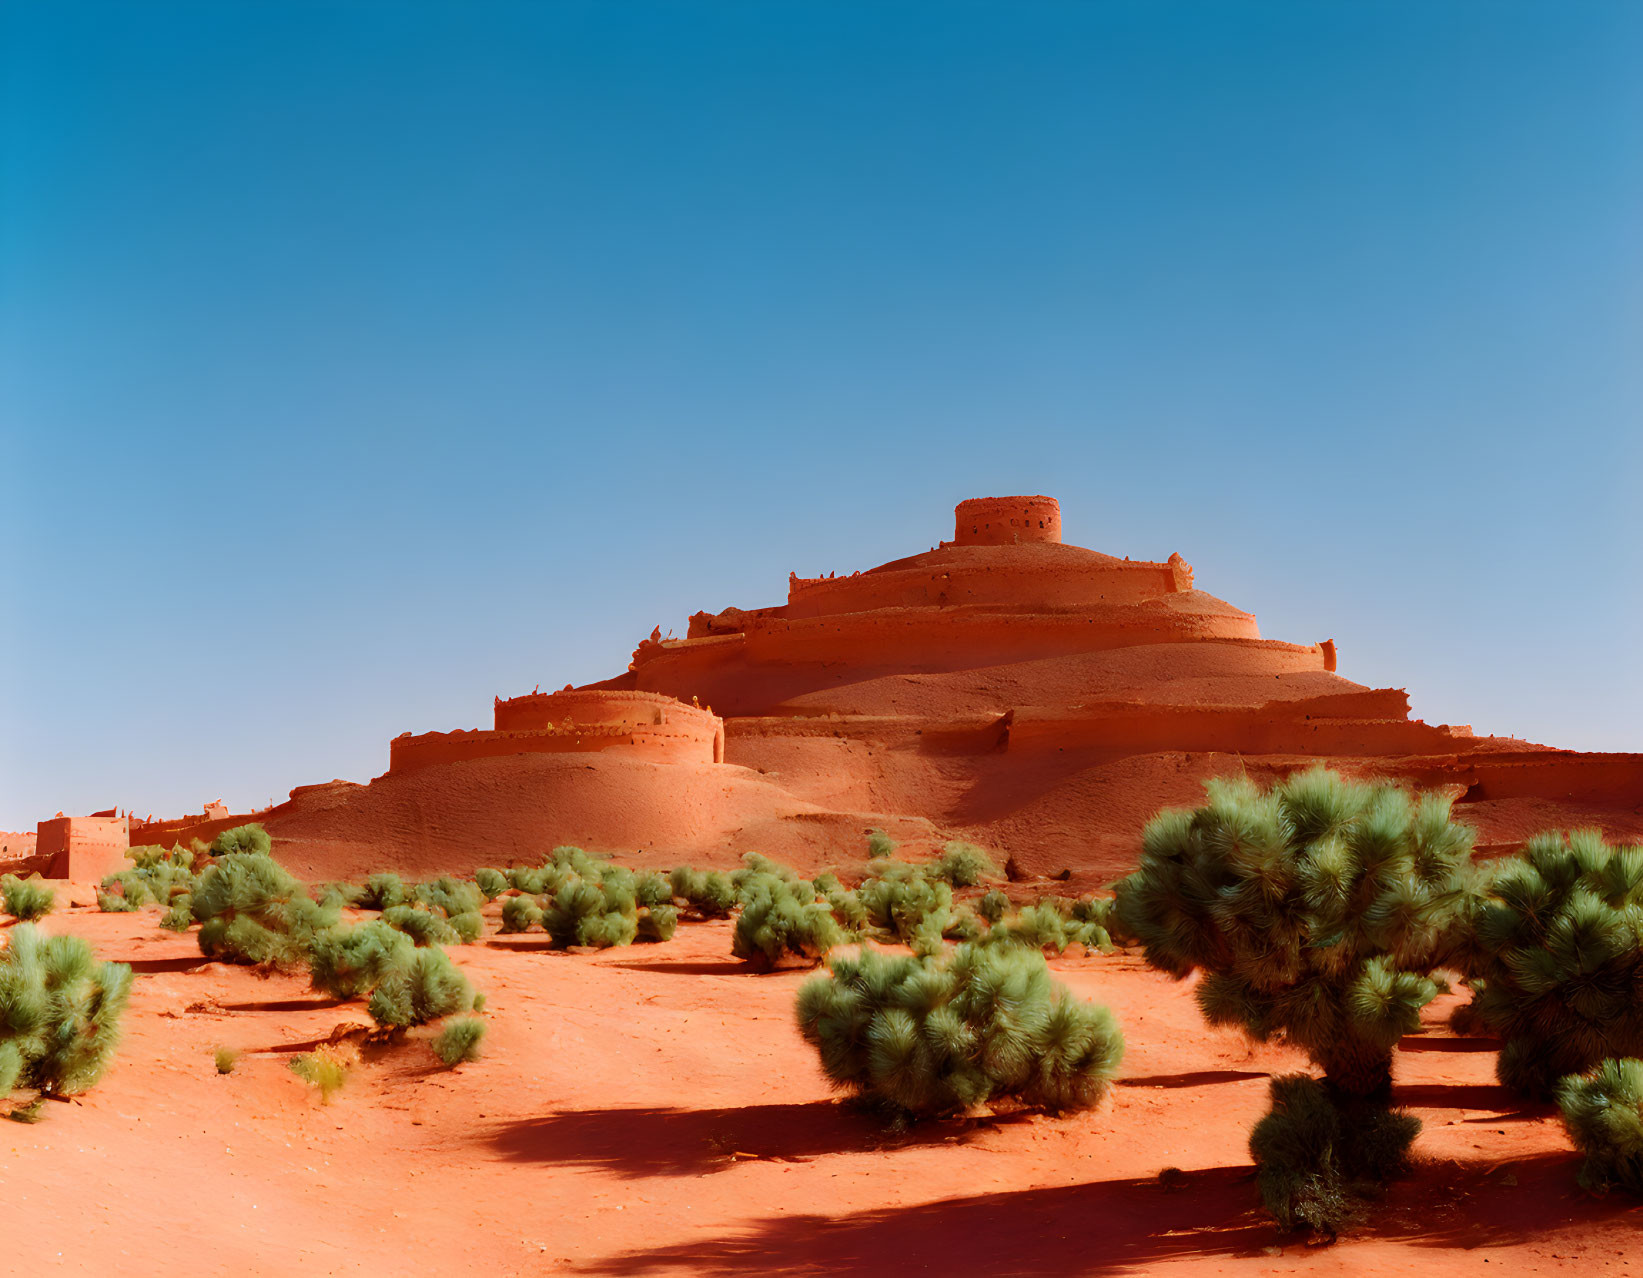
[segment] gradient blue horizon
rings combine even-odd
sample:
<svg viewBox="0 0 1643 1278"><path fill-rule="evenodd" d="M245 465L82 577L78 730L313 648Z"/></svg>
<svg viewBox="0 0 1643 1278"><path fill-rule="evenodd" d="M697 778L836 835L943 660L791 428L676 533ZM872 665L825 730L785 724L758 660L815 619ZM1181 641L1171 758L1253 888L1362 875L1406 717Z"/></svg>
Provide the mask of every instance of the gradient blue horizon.
<svg viewBox="0 0 1643 1278"><path fill-rule="evenodd" d="M1643 563L1643 7L1424 3L744 4L10 4L0 18L0 829L111 805L177 815L221 796L238 811L315 781L380 774L393 734L487 724L492 696L614 675L653 624L681 632L690 611L780 602L788 574L863 569L949 537L952 504L966 496L1045 491L1062 500L1067 540L1135 558L1184 554L1204 589L1256 614L1269 638L1338 640L1346 678L1409 689L1417 716L1581 749L1643 750L1643 680L1635 657Z"/></svg>

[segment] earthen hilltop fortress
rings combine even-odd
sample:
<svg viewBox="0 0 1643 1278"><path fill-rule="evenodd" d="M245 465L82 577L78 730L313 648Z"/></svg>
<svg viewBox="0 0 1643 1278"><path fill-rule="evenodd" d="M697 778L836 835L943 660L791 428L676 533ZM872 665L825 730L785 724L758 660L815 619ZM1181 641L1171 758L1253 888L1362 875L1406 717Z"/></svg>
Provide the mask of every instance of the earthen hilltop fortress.
<svg viewBox="0 0 1643 1278"><path fill-rule="evenodd" d="M864 831L877 826L916 848L962 837L1014 858L1019 873L1102 883L1134 865L1141 825L1162 806L1195 804L1205 777L1243 772L1264 780L1323 759L1345 770L1450 788L1484 848L1505 848L1544 828L1592 823L1629 840L1643 835L1643 755L1575 753L1411 720L1405 691L1362 687L1337 674L1336 645L1263 639L1254 616L1196 588L1192 569L1178 554L1160 562L1129 561L1063 543L1060 506L1044 495L967 500L958 505L953 538L930 551L846 576L790 578L785 604L694 615L682 640L651 634L622 674L586 688L496 700L492 728L402 736L389 743L389 770L366 785L337 781L293 790L289 801L259 814L206 813L180 820L132 824L133 844L204 838L250 816L265 823L291 867L318 879L392 868L418 873L520 862L563 842L620 853L636 864L727 864L755 849L808 869L860 859Z"/></svg>

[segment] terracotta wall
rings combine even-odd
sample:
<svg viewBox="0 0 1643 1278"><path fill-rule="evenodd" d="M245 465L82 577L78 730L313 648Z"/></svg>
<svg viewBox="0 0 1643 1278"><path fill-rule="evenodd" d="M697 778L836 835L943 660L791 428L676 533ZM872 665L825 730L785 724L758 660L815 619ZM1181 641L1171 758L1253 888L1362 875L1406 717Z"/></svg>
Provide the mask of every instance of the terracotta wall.
<svg viewBox="0 0 1643 1278"><path fill-rule="evenodd" d="M128 817L59 817L38 823L36 853L50 859L47 877L59 879L98 880L127 867L126 849L130 846Z"/></svg>
<svg viewBox="0 0 1643 1278"><path fill-rule="evenodd" d="M710 711L670 696L654 693L587 690L525 695L495 702L494 727L500 731L523 731L562 729L567 723L582 726L599 725L640 729L669 724L693 724L709 735L716 729L717 719Z"/></svg>
<svg viewBox="0 0 1643 1278"><path fill-rule="evenodd" d="M1007 545L1034 541L1061 542L1061 517L1058 501L1042 495L969 499L959 503L955 510L955 533L953 545Z"/></svg>
<svg viewBox="0 0 1643 1278"><path fill-rule="evenodd" d="M1272 702L1259 707L1200 707L1124 704L1114 703L1064 709L1022 708L1011 712L1006 749L1045 752L1073 749L1098 749L1131 753L1212 751L1256 755L1370 756L1429 753L1457 748L1453 730L1401 717L1360 717L1358 708L1343 706L1338 716L1318 712L1326 707L1315 705L1309 713L1306 701Z"/></svg>
<svg viewBox="0 0 1643 1278"><path fill-rule="evenodd" d="M723 760L723 727L690 720L639 727L594 724L532 731L477 730L402 736L391 741L389 774L399 774L427 767L501 755L532 753L584 753L609 751L657 762L715 763Z"/></svg>
<svg viewBox="0 0 1643 1278"><path fill-rule="evenodd" d="M790 578L786 617L799 618L900 607L940 607L975 604L1032 611L1071 609L1089 605L1138 603L1176 592L1176 572L1170 564L1137 561L1100 569L1052 560L1033 564L1012 563L1006 568L992 568L984 563L932 565L815 579Z"/></svg>

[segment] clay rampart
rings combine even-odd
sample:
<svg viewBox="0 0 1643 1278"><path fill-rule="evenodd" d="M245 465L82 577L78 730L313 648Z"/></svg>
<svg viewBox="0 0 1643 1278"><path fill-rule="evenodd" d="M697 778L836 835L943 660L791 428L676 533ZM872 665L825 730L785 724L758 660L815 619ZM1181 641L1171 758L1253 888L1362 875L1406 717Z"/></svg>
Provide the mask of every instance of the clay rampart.
<svg viewBox="0 0 1643 1278"><path fill-rule="evenodd" d="M717 726L717 718L708 710L667 695L637 691L571 690L550 693L534 693L495 702L494 726L497 731L528 731L562 729L570 725L646 729L662 725L694 725L711 737Z"/></svg>
<svg viewBox="0 0 1643 1278"><path fill-rule="evenodd" d="M1296 710L1306 701L1286 701L1258 706L1181 706L1111 703L1065 708L1020 708L1010 713L1005 747L1011 751L1099 750L1126 753L1149 753L1169 751L1238 753L1252 755L1376 756L1427 753L1457 746L1454 730L1401 717L1369 718L1351 712L1339 717Z"/></svg>
<svg viewBox="0 0 1643 1278"><path fill-rule="evenodd" d="M1062 562L992 566L982 563L922 566L904 569L880 569L850 576L806 579L791 577L785 616L792 619L894 608L977 605L1033 611L1071 610L1091 606L1142 603L1176 591L1177 572L1168 563L1121 562L1111 567L1092 567Z"/></svg>
<svg viewBox="0 0 1643 1278"><path fill-rule="evenodd" d="M519 731L471 730L402 736L390 742L389 774L400 774L427 767L495 756L534 753L587 753L608 751L655 762L708 763L723 761L723 730L691 720L640 727L616 724L588 724L569 727Z"/></svg>

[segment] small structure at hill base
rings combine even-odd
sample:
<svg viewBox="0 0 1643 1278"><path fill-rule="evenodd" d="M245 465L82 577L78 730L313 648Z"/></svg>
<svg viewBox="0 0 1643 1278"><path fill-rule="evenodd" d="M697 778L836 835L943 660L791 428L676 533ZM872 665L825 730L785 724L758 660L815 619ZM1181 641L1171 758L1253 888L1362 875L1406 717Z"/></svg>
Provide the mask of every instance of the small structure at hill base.
<svg viewBox="0 0 1643 1278"><path fill-rule="evenodd" d="M69 817L59 812L54 818L38 822L35 852L37 857L50 857L44 874L52 879L97 880L126 868L129 843L129 817L118 815L112 809L87 816Z"/></svg>

